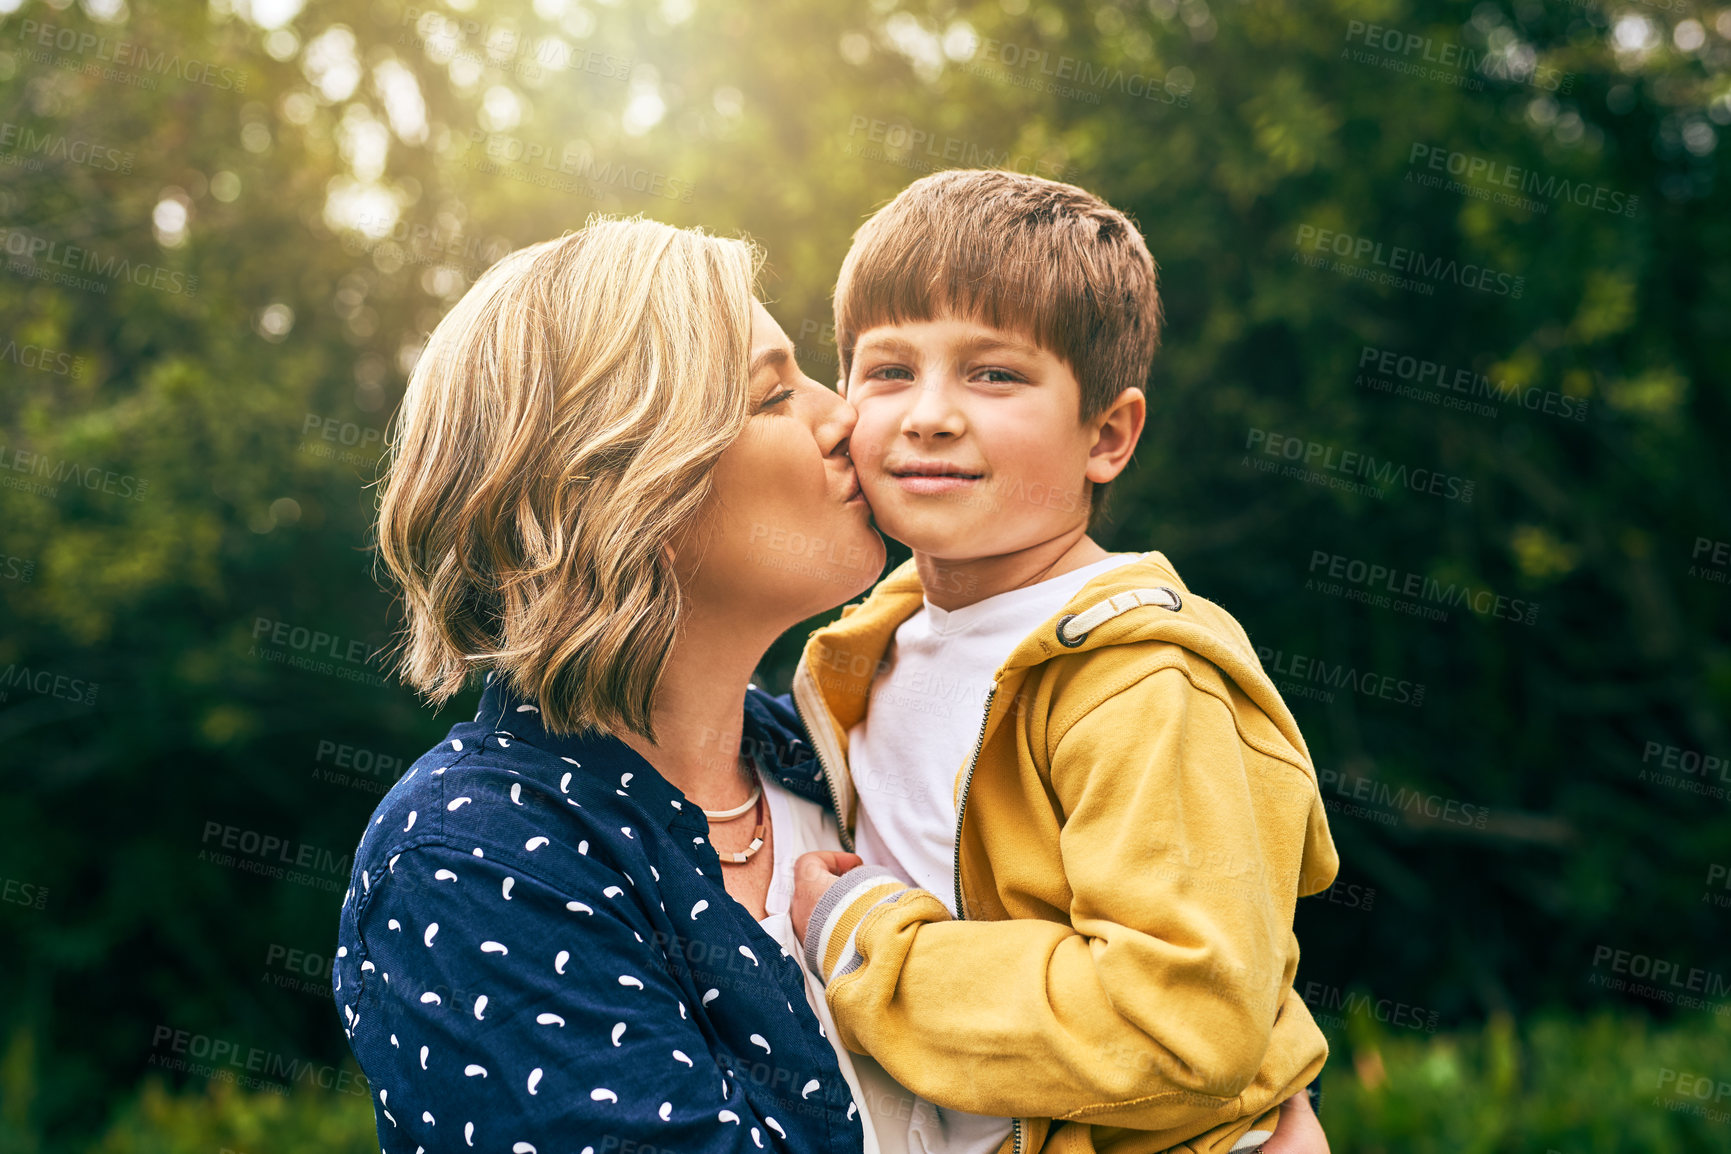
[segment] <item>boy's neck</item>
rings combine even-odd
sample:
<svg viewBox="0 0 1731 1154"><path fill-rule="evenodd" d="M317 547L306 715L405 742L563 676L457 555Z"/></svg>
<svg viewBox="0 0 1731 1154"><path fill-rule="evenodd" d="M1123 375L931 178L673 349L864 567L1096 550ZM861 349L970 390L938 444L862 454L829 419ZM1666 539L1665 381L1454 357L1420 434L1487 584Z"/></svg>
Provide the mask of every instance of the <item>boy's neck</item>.
<svg viewBox="0 0 1731 1154"><path fill-rule="evenodd" d="M951 612L1008 591L1043 582L1108 557L1109 553L1086 534L1086 526L1078 526L1074 530L1015 552L971 559L940 559L915 550L913 557L924 588L926 601L938 608Z"/></svg>

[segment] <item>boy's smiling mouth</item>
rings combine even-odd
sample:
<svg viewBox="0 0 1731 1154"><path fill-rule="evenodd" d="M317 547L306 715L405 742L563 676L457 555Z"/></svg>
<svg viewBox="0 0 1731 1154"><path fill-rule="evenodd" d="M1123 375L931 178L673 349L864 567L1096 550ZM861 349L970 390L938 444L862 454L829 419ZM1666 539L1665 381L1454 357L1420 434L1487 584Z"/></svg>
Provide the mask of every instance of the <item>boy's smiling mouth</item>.
<svg viewBox="0 0 1731 1154"><path fill-rule="evenodd" d="M983 478L983 472L965 470L949 462L912 460L885 466L884 472L896 480L898 486L908 493L937 494L953 491L975 483Z"/></svg>

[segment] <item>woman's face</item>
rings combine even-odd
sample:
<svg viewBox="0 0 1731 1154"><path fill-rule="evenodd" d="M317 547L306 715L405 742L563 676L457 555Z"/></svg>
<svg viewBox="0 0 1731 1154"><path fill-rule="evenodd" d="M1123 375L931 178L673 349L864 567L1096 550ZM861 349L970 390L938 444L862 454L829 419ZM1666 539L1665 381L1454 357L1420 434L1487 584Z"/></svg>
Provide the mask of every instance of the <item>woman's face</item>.
<svg viewBox="0 0 1731 1154"><path fill-rule="evenodd" d="M676 549L683 591L706 608L779 630L841 604L870 587L882 570L886 555L846 450L857 416L847 400L801 373L789 338L761 304L754 302L750 369L751 415L745 431L720 457L713 473L713 485L691 545Z"/></svg>

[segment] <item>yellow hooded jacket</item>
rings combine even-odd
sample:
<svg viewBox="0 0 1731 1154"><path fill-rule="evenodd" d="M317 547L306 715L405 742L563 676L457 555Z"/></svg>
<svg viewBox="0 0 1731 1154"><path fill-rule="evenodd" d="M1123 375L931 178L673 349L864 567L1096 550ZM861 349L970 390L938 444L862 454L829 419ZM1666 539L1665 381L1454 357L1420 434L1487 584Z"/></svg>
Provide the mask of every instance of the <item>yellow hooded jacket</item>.
<svg viewBox="0 0 1731 1154"><path fill-rule="evenodd" d="M804 943L813 971L822 977L843 1044L874 1057L903 1086L943 1107L1016 1119L999 1154L1140 1154L1171 1149L1215 1154L1252 1145L1273 1128L1279 1105L1319 1073L1328 1045L1292 985L1300 951L1292 927L1296 898L1328 887L1339 865L1305 740L1238 623L1221 608L1188 592L1163 554L1151 552L1093 579L1056 615L1031 631L996 672L973 757L958 769L954 920L936 897L869 865L848 872L821 899ZM833 795L844 845L852 850L857 800L847 761L848 730L866 715L872 683L898 626L922 605L923 589L911 560L807 641L792 691Z"/></svg>

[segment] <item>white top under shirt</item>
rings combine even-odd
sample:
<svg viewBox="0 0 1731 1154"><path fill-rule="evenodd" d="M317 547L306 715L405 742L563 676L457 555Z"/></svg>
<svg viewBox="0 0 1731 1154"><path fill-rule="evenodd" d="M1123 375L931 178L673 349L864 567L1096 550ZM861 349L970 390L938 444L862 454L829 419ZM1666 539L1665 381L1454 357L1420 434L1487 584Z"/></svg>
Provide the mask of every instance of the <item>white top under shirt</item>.
<svg viewBox="0 0 1731 1154"><path fill-rule="evenodd" d="M771 821L772 874L765 900L766 917L758 923L799 965L805 980L806 998L831 1045L857 1105L862 1108L863 1154L881 1154L867 1095L862 1088L854 1065L856 1057L838 1042L834 1020L828 1008L823 985L805 969L803 950L791 923L790 908L794 885L794 863L801 854L815 850L841 850L835 816L823 807L793 793L770 775L760 775Z"/></svg>
<svg viewBox="0 0 1731 1154"><path fill-rule="evenodd" d="M974 752L994 674L1017 645L1095 577L1139 558L1139 553L1119 553L1039 583L1002 593L949 612L927 602L899 627L873 686L866 718L849 730L848 758L858 797L856 851L866 863L888 868L908 882L936 894L955 916L956 792L964 765ZM992 1154L1011 1132L1011 1119L944 1110L902 1088L870 1056L852 1056L883 1154Z"/></svg>

